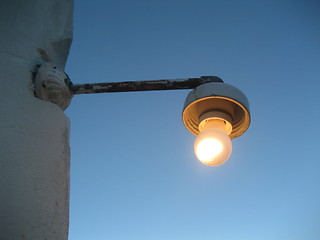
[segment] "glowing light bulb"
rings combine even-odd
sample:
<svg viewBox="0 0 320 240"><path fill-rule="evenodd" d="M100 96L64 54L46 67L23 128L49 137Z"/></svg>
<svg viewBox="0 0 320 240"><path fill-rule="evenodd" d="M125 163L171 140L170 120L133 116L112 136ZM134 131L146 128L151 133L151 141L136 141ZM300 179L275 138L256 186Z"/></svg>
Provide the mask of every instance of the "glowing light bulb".
<svg viewBox="0 0 320 240"><path fill-rule="evenodd" d="M221 165L228 160L231 154L232 150L232 145L231 140L227 133L226 126L226 121L219 119L206 119L204 123L201 127L200 133L197 137L194 144L194 151L199 161L206 165L213 166Z"/></svg>

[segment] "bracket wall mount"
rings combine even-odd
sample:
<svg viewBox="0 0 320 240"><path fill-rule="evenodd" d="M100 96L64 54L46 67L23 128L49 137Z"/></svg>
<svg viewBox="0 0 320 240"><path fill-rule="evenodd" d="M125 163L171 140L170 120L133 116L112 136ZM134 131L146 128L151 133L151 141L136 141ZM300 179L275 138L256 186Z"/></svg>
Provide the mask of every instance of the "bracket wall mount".
<svg viewBox="0 0 320 240"><path fill-rule="evenodd" d="M35 88L35 96L43 100L52 102L60 107L64 111L70 104L73 94L70 90L72 83L67 74L60 68L54 63L49 62L40 66L35 78L34 84Z"/></svg>

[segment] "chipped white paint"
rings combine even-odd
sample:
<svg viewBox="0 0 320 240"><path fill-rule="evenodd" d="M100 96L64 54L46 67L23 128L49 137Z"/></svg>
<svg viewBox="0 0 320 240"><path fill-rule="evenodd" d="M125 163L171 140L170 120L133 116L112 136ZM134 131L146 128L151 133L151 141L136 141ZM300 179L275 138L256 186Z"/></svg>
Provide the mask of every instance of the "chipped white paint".
<svg viewBox="0 0 320 240"><path fill-rule="evenodd" d="M39 69L36 75L35 82L35 92L36 96L43 100L51 102L57 104L64 111L69 105L71 101L72 96L73 96L69 88L68 83L72 83L69 78L62 69L61 69L55 64L49 62L42 65Z"/></svg>
<svg viewBox="0 0 320 240"><path fill-rule="evenodd" d="M0 0L0 79L1 83L0 108L0 240L68 240L69 185L69 120L58 106L52 103L38 99L34 95L34 91L32 82L36 68L46 62L53 62L63 69L68 55L72 34L72 14L73 2L69 0L53 0L49 1L37 0Z"/></svg>

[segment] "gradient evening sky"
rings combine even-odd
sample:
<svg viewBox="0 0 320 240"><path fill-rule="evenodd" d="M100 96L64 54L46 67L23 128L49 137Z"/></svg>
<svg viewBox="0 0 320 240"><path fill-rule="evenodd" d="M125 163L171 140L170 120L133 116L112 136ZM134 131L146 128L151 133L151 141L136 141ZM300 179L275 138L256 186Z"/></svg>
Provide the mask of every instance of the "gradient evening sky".
<svg viewBox="0 0 320 240"><path fill-rule="evenodd" d="M319 145L320 127L320 0L224 0L170 0L131 0L90 0L76 0L74 12L74 38L66 70L74 83L79 83L197 77L205 75L215 75L242 90L249 98L252 120L249 130L240 138L233 140L233 152L228 162L218 167L208 167L198 162L193 152L194 136L186 130L181 120L182 107L189 90L83 95L75 96L70 107L65 111L71 122L71 165L70 240L216 240L320 240L320 168Z"/></svg>

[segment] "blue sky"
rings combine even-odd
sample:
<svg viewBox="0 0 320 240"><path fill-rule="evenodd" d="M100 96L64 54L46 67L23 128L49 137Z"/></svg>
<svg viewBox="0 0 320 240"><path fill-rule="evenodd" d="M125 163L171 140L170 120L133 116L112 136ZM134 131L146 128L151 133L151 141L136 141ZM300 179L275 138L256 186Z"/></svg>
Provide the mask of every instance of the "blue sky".
<svg viewBox="0 0 320 240"><path fill-rule="evenodd" d="M218 167L208 167L198 162L193 152L194 136L186 130L181 120L182 108L189 90L128 93L116 93L75 96L66 112L71 122L71 163L70 240L128 240L193 240L197 239L242 240L299 240L304 239L315 240L320 238L320 159L319 155L320 81L320 2L311 0L230 1L204 0L181 1L171 0L153 1L77 0L74 6L74 38L66 70L74 83L79 83L195 77L206 75L215 75L242 90L249 98L252 121L249 130L240 138L233 140L233 152L228 162Z"/></svg>

